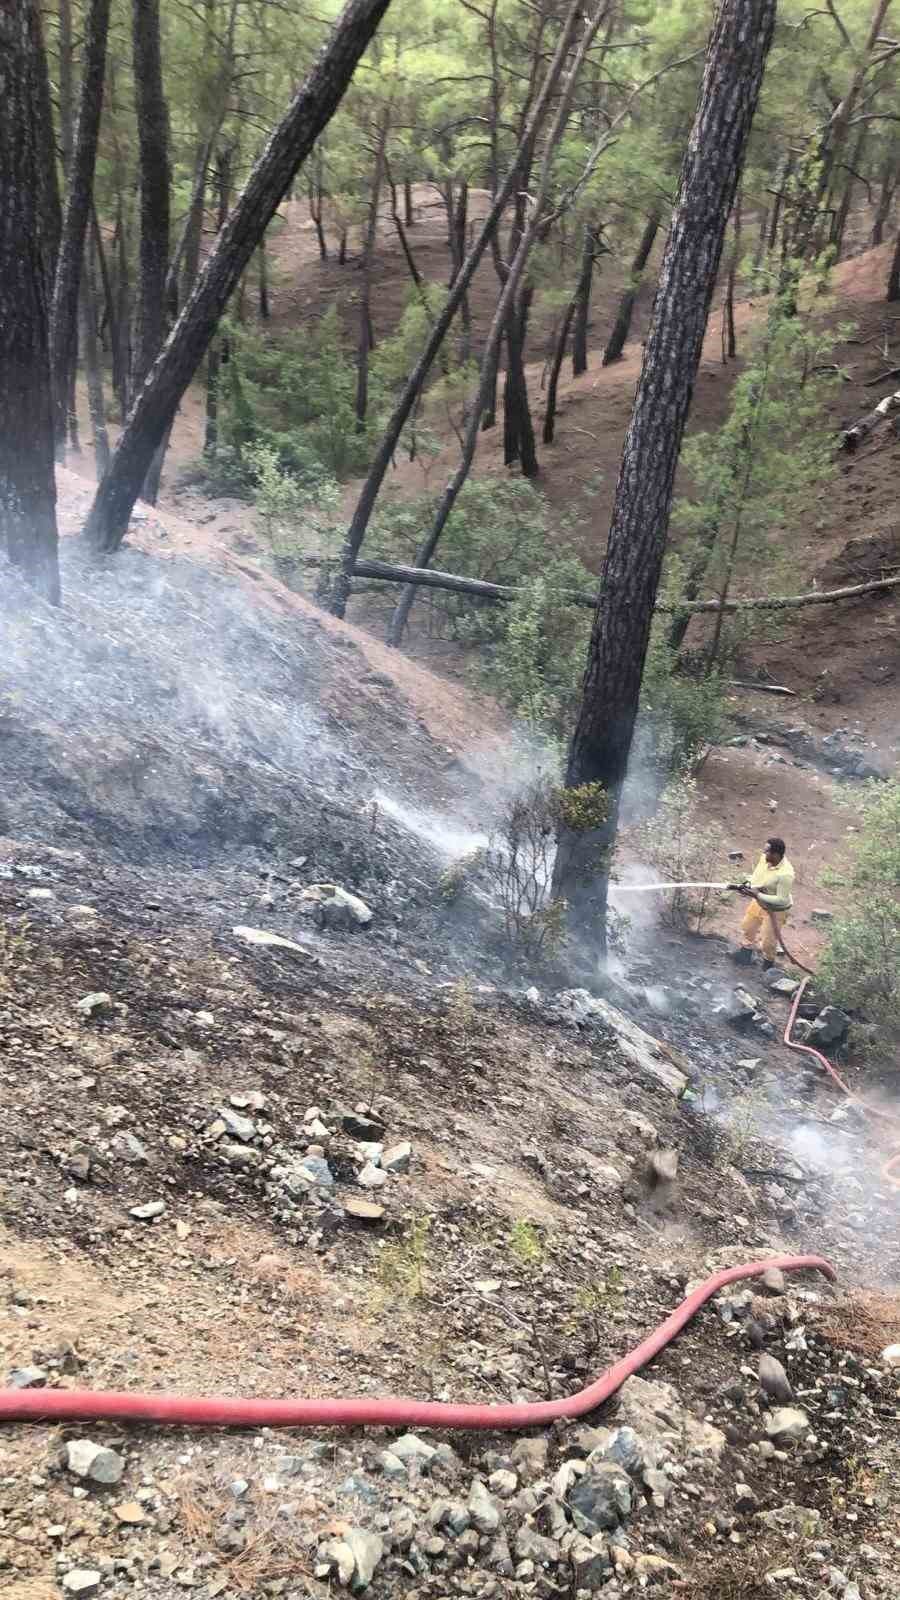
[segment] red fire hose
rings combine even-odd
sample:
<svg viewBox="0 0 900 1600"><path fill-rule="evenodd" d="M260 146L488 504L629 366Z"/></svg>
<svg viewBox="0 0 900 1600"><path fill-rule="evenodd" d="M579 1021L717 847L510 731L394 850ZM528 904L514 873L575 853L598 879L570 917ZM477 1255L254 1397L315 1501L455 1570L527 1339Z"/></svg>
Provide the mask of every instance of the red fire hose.
<svg viewBox="0 0 900 1600"><path fill-rule="evenodd" d="M390 1398L254 1400L55 1389L0 1391L0 1422L35 1420L66 1421L127 1421L209 1426L256 1427L355 1427L363 1425L479 1430L516 1430L585 1415L615 1394L625 1381L648 1363L684 1328L704 1303L721 1288L736 1281L760 1275L771 1267L788 1271L814 1268L834 1280L835 1272L827 1261L816 1255L781 1256L725 1269L708 1278L651 1334L587 1388L570 1397L550 1401L503 1404L459 1404Z"/></svg>

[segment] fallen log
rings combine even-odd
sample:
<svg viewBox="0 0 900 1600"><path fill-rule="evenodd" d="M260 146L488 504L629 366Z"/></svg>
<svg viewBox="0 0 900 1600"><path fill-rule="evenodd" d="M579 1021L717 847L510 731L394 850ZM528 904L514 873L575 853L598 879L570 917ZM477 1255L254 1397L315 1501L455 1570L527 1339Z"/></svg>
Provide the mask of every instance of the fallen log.
<svg viewBox="0 0 900 1600"><path fill-rule="evenodd" d="M521 586L496 584L428 568L418 568L373 560L357 559L351 576L386 582L419 585L465 594L497 603L509 603L521 593ZM830 591L815 591L789 596L728 599L722 609L729 613L747 610L784 610L833 603L900 586L900 573L895 575ZM657 604L656 611L668 614L711 614L721 609L719 600L692 601L681 606L674 604ZM575 590L556 590L558 598L587 609L595 609L598 595ZM326 557L304 556L303 564L314 567L331 565Z"/></svg>
<svg viewBox="0 0 900 1600"><path fill-rule="evenodd" d="M862 417L850 428L842 433L842 447L849 451L854 451L860 443L884 422L894 412L900 409L900 389L884 398L873 410Z"/></svg>

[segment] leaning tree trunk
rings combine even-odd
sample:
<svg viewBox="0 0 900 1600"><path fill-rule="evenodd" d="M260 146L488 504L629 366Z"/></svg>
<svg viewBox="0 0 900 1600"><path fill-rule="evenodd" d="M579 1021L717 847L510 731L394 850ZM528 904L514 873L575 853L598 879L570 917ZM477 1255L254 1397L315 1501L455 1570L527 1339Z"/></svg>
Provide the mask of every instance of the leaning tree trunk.
<svg viewBox="0 0 900 1600"><path fill-rule="evenodd" d="M586 373L588 366L588 355L587 342L590 300L596 256L599 246L599 229L586 224L579 276L572 307L574 315L574 324L572 350L572 366L573 378Z"/></svg>
<svg viewBox="0 0 900 1600"><path fill-rule="evenodd" d="M855 186L861 167L867 139L867 127L863 125L858 137L845 174L845 180L840 205L834 217L831 232L830 243L835 247L835 259L839 261L842 255L844 237L850 214Z"/></svg>
<svg viewBox="0 0 900 1600"><path fill-rule="evenodd" d="M557 406L558 383L565 355L576 303L574 299L569 302L562 317L557 336L549 375L543 434L543 442L548 445L553 443L555 435L555 425Z"/></svg>
<svg viewBox="0 0 900 1600"><path fill-rule="evenodd" d="M357 67L391 0L349 0L312 70L270 138L197 281L193 293L134 406L114 453L110 468L98 489L84 533L99 550L116 550L126 534L130 516L150 464L183 395L204 356L230 298L289 185L339 105Z"/></svg>
<svg viewBox="0 0 900 1600"><path fill-rule="evenodd" d="M46 301L40 242L42 119L33 53L39 35L35 0L0 0L0 543L11 562L43 598L55 604L60 600L51 394Z"/></svg>
<svg viewBox="0 0 900 1600"><path fill-rule="evenodd" d="M632 265L628 287L622 296L613 328L603 354L602 365L607 366L620 359L630 332L634 308L644 272L660 226L661 214L655 210L648 219Z"/></svg>
<svg viewBox="0 0 900 1600"><path fill-rule="evenodd" d="M218 418L218 406L221 370L225 357L224 341L222 336L217 334L210 342L207 360L206 405L204 455L211 458L215 456L219 441ZM231 175L233 149L229 146L219 152L216 165L216 178L218 189L217 238L225 225L230 205Z"/></svg>
<svg viewBox="0 0 900 1600"><path fill-rule="evenodd" d="M742 228L742 212L740 187L738 188L733 209L733 236L728 268L722 323L722 358L723 364L737 356L735 313L735 301L736 279L740 256Z"/></svg>
<svg viewBox="0 0 900 1600"><path fill-rule="evenodd" d="M133 61L139 149L140 199L139 272L131 386L137 396L164 342L166 331L166 289L170 242L170 175L168 141L168 117L163 85L160 40L159 0L132 0ZM143 486L143 497L149 504L156 504L162 468L164 446L162 440L153 458Z"/></svg>
<svg viewBox="0 0 900 1600"><path fill-rule="evenodd" d="M76 350L80 275L92 199L94 173L103 97L110 0L90 0L86 18L79 113L70 168L68 190L54 289L50 331L56 444L58 453L64 452Z"/></svg>
<svg viewBox="0 0 900 1600"><path fill-rule="evenodd" d="M377 236L378 215L385 163L385 155L388 127L388 115L384 112L378 127L376 146L363 248L357 355L357 380L355 410L357 432L365 431L368 404L369 354L373 343L371 313L372 268Z"/></svg>
<svg viewBox="0 0 900 1600"><path fill-rule="evenodd" d="M604 951L609 860L638 709L642 676L666 543L675 474L720 261L728 216L734 199L774 29L776 0L720 0L708 49L698 107L682 167L678 196L662 264L651 326L621 464L582 693L582 701L568 756L566 787L600 783L608 796L608 816L603 828L583 832L561 825L554 874L553 893L569 899L581 918L590 917L598 943Z"/></svg>
<svg viewBox="0 0 900 1600"><path fill-rule="evenodd" d="M555 53L532 111L531 119L512 159L508 172L472 245L444 306L436 320L418 362L409 377L390 419L360 494L342 549L341 570L337 577L330 605L332 613L343 618L350 593L354 567L382 484L405 426L422 391L430 369L486 249L491 242L518 180L522 161L543 121L562 72L581 10L581 0L571 0Z"/></svg>
<svg viewBox="0 0 900 1600"><path fill-rule="evenodd" d="M94 241L92 233L87 240L82 274L81 295L84 360L89 409L93 437L96 471L98 482L109 465L110 451L106 419L98 329L99 323L97 308L98 295L94 259Z"/></svg>

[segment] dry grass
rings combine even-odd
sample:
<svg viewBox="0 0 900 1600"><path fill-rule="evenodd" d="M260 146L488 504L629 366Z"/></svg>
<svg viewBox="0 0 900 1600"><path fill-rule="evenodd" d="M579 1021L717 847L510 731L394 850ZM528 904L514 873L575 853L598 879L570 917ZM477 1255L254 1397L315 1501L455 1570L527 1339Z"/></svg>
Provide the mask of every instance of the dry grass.
<svg viewBox="0 0 900 1600"><path fill-rule="evenodd" d="M871 1291L857 1290L829 1311L823 1331L834 1344L851 1350L869 1359L877 1357L884 1348L893 1343L900 1342L900 1296Z"/></svg>
<svg viewBox="0 0 900 1600"><path fill-rule="evenodd" d="M282 1579L296 1580L310 1572L309 1551L292 1520L278 1515L276 1503L263 1498L246 1502L249 1512L244 1550L231 1555L221 1554L218 1559L219 1573L209 1586L211 1593L234 1593L260 1595L271 1584ZM184 1566L190 1566L192 1558L207 1554L216 1547L216 1533L234 1502L226 1497L217 1485L192 1479L179 1490L179 1515L185 1542Z"/></svg>

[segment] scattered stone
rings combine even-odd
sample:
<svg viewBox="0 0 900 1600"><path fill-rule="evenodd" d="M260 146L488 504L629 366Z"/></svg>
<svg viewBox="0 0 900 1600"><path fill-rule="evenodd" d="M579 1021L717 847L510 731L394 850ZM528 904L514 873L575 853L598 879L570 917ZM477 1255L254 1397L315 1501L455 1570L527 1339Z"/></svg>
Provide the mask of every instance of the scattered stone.
<svg viewBox="0 0 900 1600"><path fill-rule="evenodd" d="M361 928L368 926L373 921L373 911L362 899L337 885L322 884L310 886L302 891L300 899L309 910L314 912L321 926L334 929Z"/></svg>
<svg viewBox="0 0 900 1600"><path fill-rule="evenodd" d="M681 1574L680 1569L672 1563L661 1557L651 1554L641 1554L635 1558L634 1571L638 1579L648 1583L660 1582L680 1578Z"/></svg>
<svg viewBox="0 0 900 1600"><path fill-rule="evenodd" d="M651 1187L674 1184L677 1177L679 1157L679 1152L674 1147L652 1151L647 1164L647 1176Z"/></svg>
<svg viewBox="0 0 900 1600"><path fill-rule="evenodd" d="M499 1469L490 1474L488 1481L488 1487L492 1493L497 1495L502 1499L506 1499L515 1494L519 1486L519 1481L516 1473L507 1469Z"/></svg>
<svg viewBox="0 0 900 1600"><path fill-rule="evenodd" d="M821 1512L811 1507L799 1506L791 1501L781 1506L759 1512L756 1519L759 1523L770 1531L778 1531L796 1537L811 1538L817 1533L822 1519Z"/></svg>
<svg viewBox="0 0 900 1600"><path fill-rule="evenodd" d="M540 1567L554 1566L559 1563L561 1554L559 1546L556 1541L541 1535L524 1523L517 1530L514 1537L514 1547L517 1558L521 1561L529 1561Z"/></svg>
<svg viewBox="0 0 900 1600"><path fill-rule="evenodd" d="M891 1370L900 1369L900 1344L893 1344L882 1350L880 1357L881 1362Z"/></svg>
<svg viewBox="0 0 900 1600"><path fill-rule="evenodd" d="M572 1541L569 1551L575 1590L596 1591L604 1586L613 1570L613 1562L609 1547L600 1534L589 1538L579 1535Z"/></svg>
<svg viewBox="0 0 900 1600"><path fill-rule="evenodd" d="M622 1422L631 1427L644 1443L645 1449L649 1446L657 1453L657 1460L687 1446L690 1454L708 1458L717 1463L727 1443L723 1433L710 1424L696 1419L681 1403L673 1386L663 1381L652 1381L635 1376L628 1379L619 1392L617 1403L617 1413Z"/></svg>
<svg viewBox="0 0 900 1600"><path fill-rule="evenodd" d="M246 926L236 926L231 930L235 936L250 945L273 948L301 957L318 965L320 964L318 958L310 951L293 941L268 931Z"/></svg>
<svg viewBox="0 0 900 1600"><path fill-rule="evenodd" d="M793 996L799 987L799 982L783 974L776 968L766 977L766 986L773 993L789 998Z"/></svg>
<svg viewBox="0 0 900 1600"><path fill-rule="evenodd" d="M351 1527L345 1530L341 1538L328 1541L319 1551L320 1558L336 1573L339 1583L344 1587L349 1587L355 1592L360 1592L368 1587L385 1552L380 1535Z"/></svg>
<svg viewBox="0 0 900 1600"><path fill-rule="evenodd" d="M111 1149L122 1160L128 1164L145 1164L148 1159L147 1150L140 1140L132 1133L127 1131L121 1131L116 1133L111 1141Z"/></svg>
<svg viewBox="0 0 900 1600"><path fill-rule="evenodd" d="M805 1412L798 1408L784 1407L775 1410L765 1420L765 1430L770 1440L781 1441L795 1441L802 1440L810 1430L810 1421Z"/></svg>
<svg viewBox="0 0 900 1600"><path fill-rule="evenodd" d="M343 1203L346 1214L357 1220L369 1223L374 1223L382 1220L385 1214L385 1208L377 1203L360 1197L350 1196Z"/></svg>
<svg viewBox="0 0 900 1600"><path fill-rule="evenodd" d="M500 1509L490 1495L481 1479L475 1478L472 1484L468 1501L468 1507L472 1523L476 1530L484 1536L496 1532L500 1524Z"/></svg>
<svg viewBox="0 0 900 1600"><path fill-rule="evenodd" d="M133 1219L141 1221L151 1221L164 1214L167 1208L164 1201L160 1200L143 1204L130 1208L129 1214Z"/></svg>
<svg viewBox="0 0 900 1600"><path fill-rule="evenodd" d="M725 1008L725 1014L728 1022L737 1027L746 1026L753 1021L758 1009L756 1001L745 989L738 987L733 992Z"/></svg>
<svg viewBox="0 0 900 1600"><path fill-rule="evenodd" d="M760 1282L762 1288L772 1296L783 1296L786 1291L786 1281L783 1271L776 1267L770 1267L761 1275Z"/></svg>
<svg viewBox="0 0 900 1600"><path fill-rule="evenodd" d="M412 1152L411 1145L407 1142L403 1141L385 1151L381 1158L381 1165L386 1171L396 1173L406 1173L409 1169Z"/></svg>
<svg viewBox="0 0 900 1600"><path fill-rule="evenodd" d="M851 1022L844 1012L833 1006L826 1006L819 1013L813 1022L807 1035L808 1041L817 1047L821 1047L841 1043L846 1039Z"/></svg>
<svg viewBox="0 0 900 1600"><path fill-rule="evenodd" d="M589 1468L575 1483L569 1493L568 1504L576 1527L588 1536L617 1527L630 1514L632 1507L632 1488L630 1479L623 1469L613 1463L599 1462Z"/></svg>
<svg viewBox="0 0 900 1600"><path fill-rule="evenodd" d="M640 1141L650 1149L658 1143L659 1137L658 1130L647 1118L640 1113L632 1110L626 1110L622 1115L622 1122L635 1133Z"/></svg>
<svg viewBox="0 0 900 1600"><path fill-rule="evenodd" d="M362 1187L368 1189L375 1189L384 1186L388 1180L386 1172L369 1161L365 1165L357 1176L357 1183Z"/></svg>
<svg viewBox="0 0 900 1600"><path fill-rule="evenodd" d="M218 1120L224 1124L225 1131L232 1137L246 1143L252 1142L256 1132L255 1123L249 1118L241 1115L227 1106L218 1112Z"/></svg>
<svg viewBox="0 0 900 1600"><path fill-rule="evenodd" d="M62 1587L68 1594L80 1596L92 1594L99 1588L102 1575L98 1569L74 1568L64 1575L62 1582Z"/></svg>
<svg viewBox="0 0 900 1600"><path fill-rule="evenodd" d="M98 1445L88 1439L69 1440L66 1446L66 1467L76 1476L103 1485L117 1484L122 1478L126 1464L124 1458L112 1449Z"/></svg>
<svg viewBox="0 0 900 1600"><path fill-rule="evenodd" d="M310 1186L330 1189L334 1187L334 1177L326 1160L320 1156L308 1154L298 1163L298 1169L302 1182L304 1178Z"/></svg>
<svg viewBox="0 0 900 1600"><path fill-rule="evenodd" d="M76 1010L83 1016L87 1018L111 1011L113 1003L110 994L106 992L91 992L76 1003Z"/></svg>
<svg viewBox="0 0 900 1600"><path fill-rule="evenodd" d="M833 921L834 913L830 910L823 908L817 908L812 911L810 920L814 923L828 923Z"/></svg>
<svg viewBox="0 0 900 1600"><path fill-rule="evenodd" d="M384 1475L390 1478L406 1478L407 1474L404 1462L396 1453L390 1450L383 1450L377 1457L377 1464Z"/></svg>
<svg viewBox="0 0 900 1600"><path fill-rule="evenodd" d="M512 1462L526 1478L539 1477L545 1471L549 1450L549 1439L543 1436L519 1439L513 1447L510 1456Z"/></svg>
<svg viewBox="0 0 900 1600"><path fill-rule="evenodd" d="M8 1388L19 1390L44 1387L47 1381L47 1373L43 1368L26 1366L12 1369L7 1380Z"/></svg>
<svg viewBox="0 0 900 1600"><path fill-rule="evenodd" d="M403 1462L416 1461L423 1464L431 1461L436 1454L435 1448L414 1434L405 1434L394 1441L390 1447L391 1452Z"/></svg>
<svg viewBox="0 0 900 1600"><path fill-rule="evenodd" d="M591 1451L587 1458L589 1467L601 1462L611 1462L620 1467L631 1476L638 1478L642 1476L646 1467L657 1465L657 1452L651 1451L632 1427L626 1425L610 1429L599 1429L593 1431L607 1435Z"/></svg>
<svg viewBox="0 0 900 1600"><path fill-rule="evenodd" d="M115 1517L123 1526L139 1526L147 1521L145 1510L139 1502L132 1500L121 1504L113 1508Z"/></svg>
<svg viewBox="0 0 900 1600"><path fill-rule="evenodd" d="M758 1367L760 1386L765 1396L780 1402L790 1402L794 1397L791 1383L781 1362L767 1352L760 1355Z"/></svg>
<svg viewBox="0 0 900 1600"><path fill-rule="evenodd" d="M434 1502L429 1512L429 1522L434 1527L447 1529L456 1537L462 1535L471 1525L472 1518L468 1507L461 1501L442 1499Z"/></svg>

